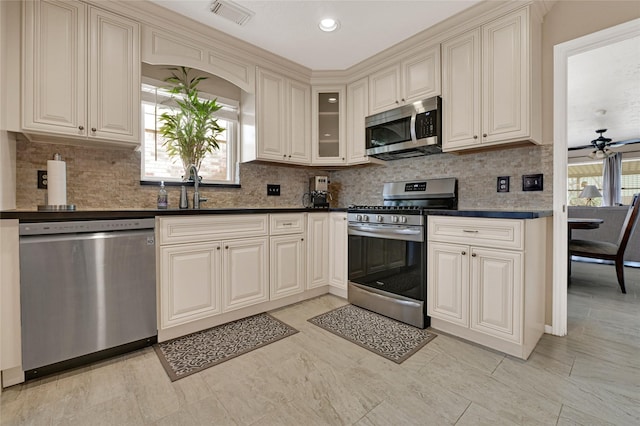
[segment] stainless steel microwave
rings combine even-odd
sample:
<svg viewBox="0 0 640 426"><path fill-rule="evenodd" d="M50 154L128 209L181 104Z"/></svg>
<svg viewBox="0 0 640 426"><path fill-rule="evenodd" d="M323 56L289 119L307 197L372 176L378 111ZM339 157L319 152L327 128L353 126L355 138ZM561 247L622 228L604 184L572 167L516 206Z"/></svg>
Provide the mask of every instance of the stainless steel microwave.
<svg viewBox="0 0 640 426"><path fill-rule="evenodd" d="M386 160L415 157L438 153L442 152L442 113L440 96L430 98L370 116L365 118L366 136L366 152L368 156Z"/></svg>

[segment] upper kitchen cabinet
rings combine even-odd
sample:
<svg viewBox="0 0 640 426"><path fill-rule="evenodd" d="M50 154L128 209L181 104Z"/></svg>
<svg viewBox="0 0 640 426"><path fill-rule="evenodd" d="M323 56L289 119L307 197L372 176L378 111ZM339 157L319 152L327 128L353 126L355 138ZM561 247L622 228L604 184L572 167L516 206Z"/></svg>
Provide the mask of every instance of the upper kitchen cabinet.
<svg viewBox="0 0 640 426"><path fill-rule="evenodd" d="M360 164L369 162L369 158L366 154L365 129L365 118L368 114L368 79L366 77L357 81L347 85L347 148L347 164Z"/></svg>
<svg viewBox="0 0 640 426"><path fill-rule="evenodd" d="M23 48L22 127L26 133L62 136L123 146L137 146L140 142L140 74L139 27L137 23L118 15L78 2L41 0L24 2Z"/></svg>
<svg viewBox="0 0 640 426"><path fill-rule="evenodd" d="M338 85L336 86L314 86L312 90L312 165L346 165L346 147L345 108L345 86Z"/></svg>
<svg viewBox="0 0 640 426"><path fill-rule="evenodd" d="M436 45L425 49L421 48L415 51L399 64L381 70L369 76L369 115L385 111L395 107L441 94L440 65L440 46Z"/></svg>
<svg viewBox="0 0 640 426"><path fill-rule="evenodd" d="M255 155L251 155L250 147L243 147L243 160L261 160L283 162L307 165L311 162L311 90L310 85L293 80L274 72L258 68L257 72L256 95L256 132Z"/></svg>
<svg viewBox="0 0 640 426"><path fill-rule="evenodd" d="M442 88L443 106L443 151L452 151L525 141L541 143L540 81L540 24L531 20L529 6L446 41L442 44L443 66Z"/></svg>

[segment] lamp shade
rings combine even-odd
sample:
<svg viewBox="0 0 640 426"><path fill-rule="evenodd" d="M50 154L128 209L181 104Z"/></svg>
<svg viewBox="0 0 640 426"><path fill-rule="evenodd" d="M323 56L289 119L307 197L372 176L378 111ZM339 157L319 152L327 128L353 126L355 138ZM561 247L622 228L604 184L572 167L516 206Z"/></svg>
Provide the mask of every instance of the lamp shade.
<svg viewBox="0 0 640 426"><path fill-rule="evenodd" d="M602 197L602 195L595 185L586 185L583 189L579 196L579 198L585 198L590 199L595 198Z"/></svg>

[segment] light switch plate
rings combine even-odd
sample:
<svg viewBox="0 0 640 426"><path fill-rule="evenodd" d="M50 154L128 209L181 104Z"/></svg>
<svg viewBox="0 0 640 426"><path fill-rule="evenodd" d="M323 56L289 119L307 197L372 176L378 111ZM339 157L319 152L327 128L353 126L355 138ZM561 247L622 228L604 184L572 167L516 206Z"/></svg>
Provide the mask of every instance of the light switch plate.
<svg viewBox="0 0 640 426"><path fill-rule="evenodd" d="M47 184L48 184L47 170L38 170L37 173L38 178L37 179L37 188L40 189L46 189L48 188Z"/></svg>
<svg viewBox="0 0 640 426"><path fill-rule="evenodd" d="M267 184L267 196L280 196L280 185L278 184Z"/></svg>
<svg viewBox="0 0 640 426"><path fill-rule="evenodd" d="M543 174L531 174L529 175L522 175L522 191L543 191Z"/></svg>
<svg viewBox="0 0 640 426"><path fill-rule="evenodd" d="M509 192L509 188L510 178L509 176L499 176L497 179L497 192Z"/></svg>

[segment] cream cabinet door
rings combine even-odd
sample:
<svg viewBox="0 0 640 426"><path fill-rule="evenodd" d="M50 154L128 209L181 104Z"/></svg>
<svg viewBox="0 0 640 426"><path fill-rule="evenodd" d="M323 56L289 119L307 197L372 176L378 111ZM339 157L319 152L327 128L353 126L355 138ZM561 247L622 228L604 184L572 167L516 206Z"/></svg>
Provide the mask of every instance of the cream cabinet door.
<svg viewBox="0 0 640 426"><path fill-rule="evenodd" d="M304 234L293 234L291 235L286 235L270 237L270 300L273 300L300 293L305 290L306 268L305 269L306 262L305 258L306 250Z"/></svg>
<svg viewBox="0 0 640 426"><path fill-rule="evenodd" d="M346 157L345 94L345 85L312 87L312 165L345 165Z"/></svg>
<svg viewBox="0 0 640 426"><path fill-rule="evenodd" d="M433 242L428 243L428 261L427 308L429 316L467 327L469 326L469 247L464 245L458 245Z"/></svg>
<svg viewBox="0 0 640 426"><path fill-rule="evenodd" d="M476 29L443 43L442 48L442 63L443 67L442 82L443 112L443 151L452 150L464 147L475 146L481 144L481 121L480 116L481 94L481 86L480 29Z"/></svg>
<svg viewBox="0 0 640 426"><path fill-rule="evenodd" d="M222 310L226 312L269 300L269 265L268 256L269 242L267 237L234 240L223 242L223 303Z"/></svg>
<svg viewBox="0 0 640 426"><path fill-rule="evenodd" d="M530 81L529 68L529 50L528 9L524 8L517 13L508 15L482 27L482 70L483 82L482 115L483 143L490 143L508 140L518 140L527 138L529 134Z"/></svg>
<svg viewBox="0 0 640 426"><path fill-rule="evenodd" d="M369 162L366 153L365 128L365 118L368 114L368 78L363 78L347 86L347 164L357 164Z"/></svg>
<svg viewBox="0 0 640 426"><path fill-rule="evenodd" d="M389 110L400 105L401 99L401 68L399 64L379 71L369 76L369 111L370 115Z"/></svg>
<svg viewBox="0 0 640 426"><path fill-rule="evenodd" d="M401 84L402 102L409 103L440 95L441 93L441 74L440 45L435 46L424 50L422 52L402 62L402 75Z"/></svg>
<svg viewBox="0 0 640 426"><path fill-rule="evenodd" d="M256 113L257 129L258 158L269 160L286 161L286 147L287 135L285 129L286 100L285 91L286 81L284 77L278 74L259 68L257 72L257 109Z"/></svg>
<svg viewBox="0 0 640 426"><path fill-rule="evenodd" d="M288 142L287 160L301 164L309 164L311 161L311 90L310 85L291 80L288 86L288 112L287 116Z"/></svg>
<svg viewBox="0 0 640 426"><path fill-rule="evenodd" d="M347 223L347 213L330 213L330 223L329 227L330 233L330 285L346 291L348 282L347 269L348 246Z"/></svg>
<svg viewBox="0 0 640 426"><path fill-rule="evenodd" d="M308 268L307 289L324 286L329 284L329 241L330 237L329 224L329 213L308 213L307 231L308 251L307 262Z"/></svg>
<svg viewBox="0 0 640 426"><path fill-rule="evenodd" d="M139 25L135 22L114 14L91 7L89 13L90 42L89 47L89 123L88 136L112 140L129 141L134 145L140 143L140 56Z"/></svg>
<svg viewBox="0 0 640 426"><path fill-rule="evenodd" d="M221 292L222 266L221 243L217 242L164 246L160 248L160 298L161 302L160 317L160 328L164 329L221 313Z"/></svg>
<svg viewBox="0 0 640 426"><path fill-rule="evenodd" d="M22 92L23 106L22 127L26 130L46 132L56 134L67 134L86 137L88 125L86 113L87 105L86 81L87 71L87 39L86 5L79 2L47 1L25 1L23 5L23 79Z"/></svg>
<svg viewBox="0 0 640 426"><path fill-rule="evenodd" d="M520 343L521 335L522 278L522 253L474 247L472 250L470 280L471 293L470 298L470 315L471 319L470 328L477 331L497 337Z"/></svg>

